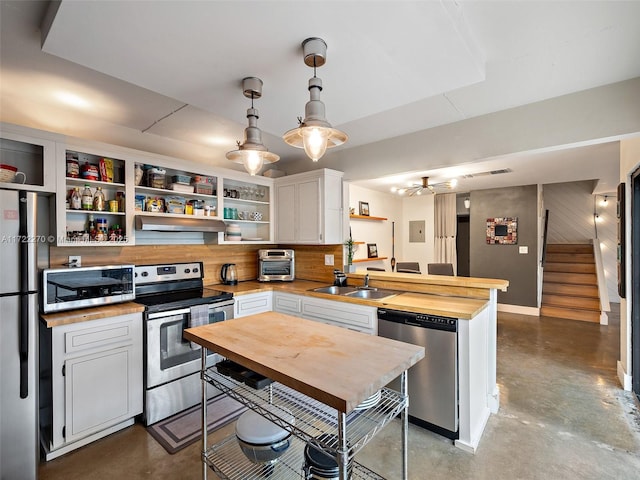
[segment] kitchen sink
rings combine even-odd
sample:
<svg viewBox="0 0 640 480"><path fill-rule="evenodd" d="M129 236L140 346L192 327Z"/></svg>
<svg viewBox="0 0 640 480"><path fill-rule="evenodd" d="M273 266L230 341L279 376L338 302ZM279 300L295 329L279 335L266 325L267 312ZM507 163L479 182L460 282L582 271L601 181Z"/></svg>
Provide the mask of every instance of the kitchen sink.
<svg viewBox="0 0 640 480"><path fill-rule="evenodd" d="M342 286L328 286L322 287L312 289L313 292L330 294L335 295L344 295L356 291L356 287Z"/></svg>
<svg viewBox="0 0 640 480"><path fill-rule="evenodd" d="M384 298L398 294L398 292L390 290L372 289L359 289L345 294L343 295L356 298L371 299L380 299Z"/></svg>

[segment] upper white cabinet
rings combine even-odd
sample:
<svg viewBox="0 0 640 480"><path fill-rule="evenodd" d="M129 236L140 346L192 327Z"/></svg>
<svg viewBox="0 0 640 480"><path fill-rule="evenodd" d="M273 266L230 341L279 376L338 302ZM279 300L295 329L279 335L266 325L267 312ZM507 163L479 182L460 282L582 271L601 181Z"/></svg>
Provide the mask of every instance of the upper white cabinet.
<svg viewBox="0 0 640 480"><path fill-rule="evenodd" d="M322 244L338 244L343 242L342 226L343 222L343 193L342 182L343 172L327 169L313 171L279 178L275 180L275 211L276 215L275 236L276 243Z"/></svg>
<svg viewBox="0 0 640 480"><path fill-rule="evenodd" d="M10 166L4 169L0 177L0 187L4 188L46 192L56 192L55 144L56 135L2 123L0 127L0 163Z"/></svg>

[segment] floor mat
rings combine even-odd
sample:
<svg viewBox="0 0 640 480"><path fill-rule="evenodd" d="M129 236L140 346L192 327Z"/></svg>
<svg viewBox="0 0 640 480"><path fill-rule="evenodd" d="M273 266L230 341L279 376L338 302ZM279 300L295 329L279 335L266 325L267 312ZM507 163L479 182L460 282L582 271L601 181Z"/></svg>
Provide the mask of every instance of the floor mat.
<svg viewBox="0 0 640 480"><path fill-rule="evenodd" d="M175 453L189 445L201 439L201 407L197 405L166 419L160 421L148 427L147 431L171 454ZM240 403L224 394L209 399L207 411L208 431L212 431L225 425L236 419L236 418L247 409Z"/></svg>

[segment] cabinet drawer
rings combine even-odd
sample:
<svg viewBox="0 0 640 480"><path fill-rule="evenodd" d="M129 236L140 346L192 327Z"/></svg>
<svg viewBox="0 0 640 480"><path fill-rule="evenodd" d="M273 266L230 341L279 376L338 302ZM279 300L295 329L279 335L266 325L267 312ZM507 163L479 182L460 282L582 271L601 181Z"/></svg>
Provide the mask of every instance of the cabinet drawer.
<svg viewBox="0 0 640 480"><path fill-rule="evenodd" d="M133 337L133 327L131 319L115 322L107 322L106 324L96 325L92 322L92 326L85 328L81 328L77 326L64 332L64 352L66 355L89 350L93 350L120 345L131 344ZM140 316L134 316L136 319Z"/></svg>
<svg viewBox="0 0 640 480"><path fill-rule="evenodd" d="M274 293L274 311L283 313L287 313L295 315L300 315L302 308L302 297L297 295L284 294L278 293Z"/></svg>

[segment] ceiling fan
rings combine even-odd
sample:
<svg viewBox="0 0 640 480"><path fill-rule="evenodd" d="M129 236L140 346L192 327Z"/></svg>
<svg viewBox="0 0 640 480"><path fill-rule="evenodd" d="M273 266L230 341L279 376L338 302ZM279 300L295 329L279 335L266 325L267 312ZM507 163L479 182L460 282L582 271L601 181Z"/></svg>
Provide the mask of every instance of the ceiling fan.
<svg viewBox="0 0 640 480"><path fill-rule="evenodd" d="M454 189L458 181L454 179L444 182L429 184L429 177L421 177L421 184L414 184L410 186L400 188L392 187L391 192L403 195L408 194L409 196L420 195L426 192L437 194L436 189Z"/></svg>

